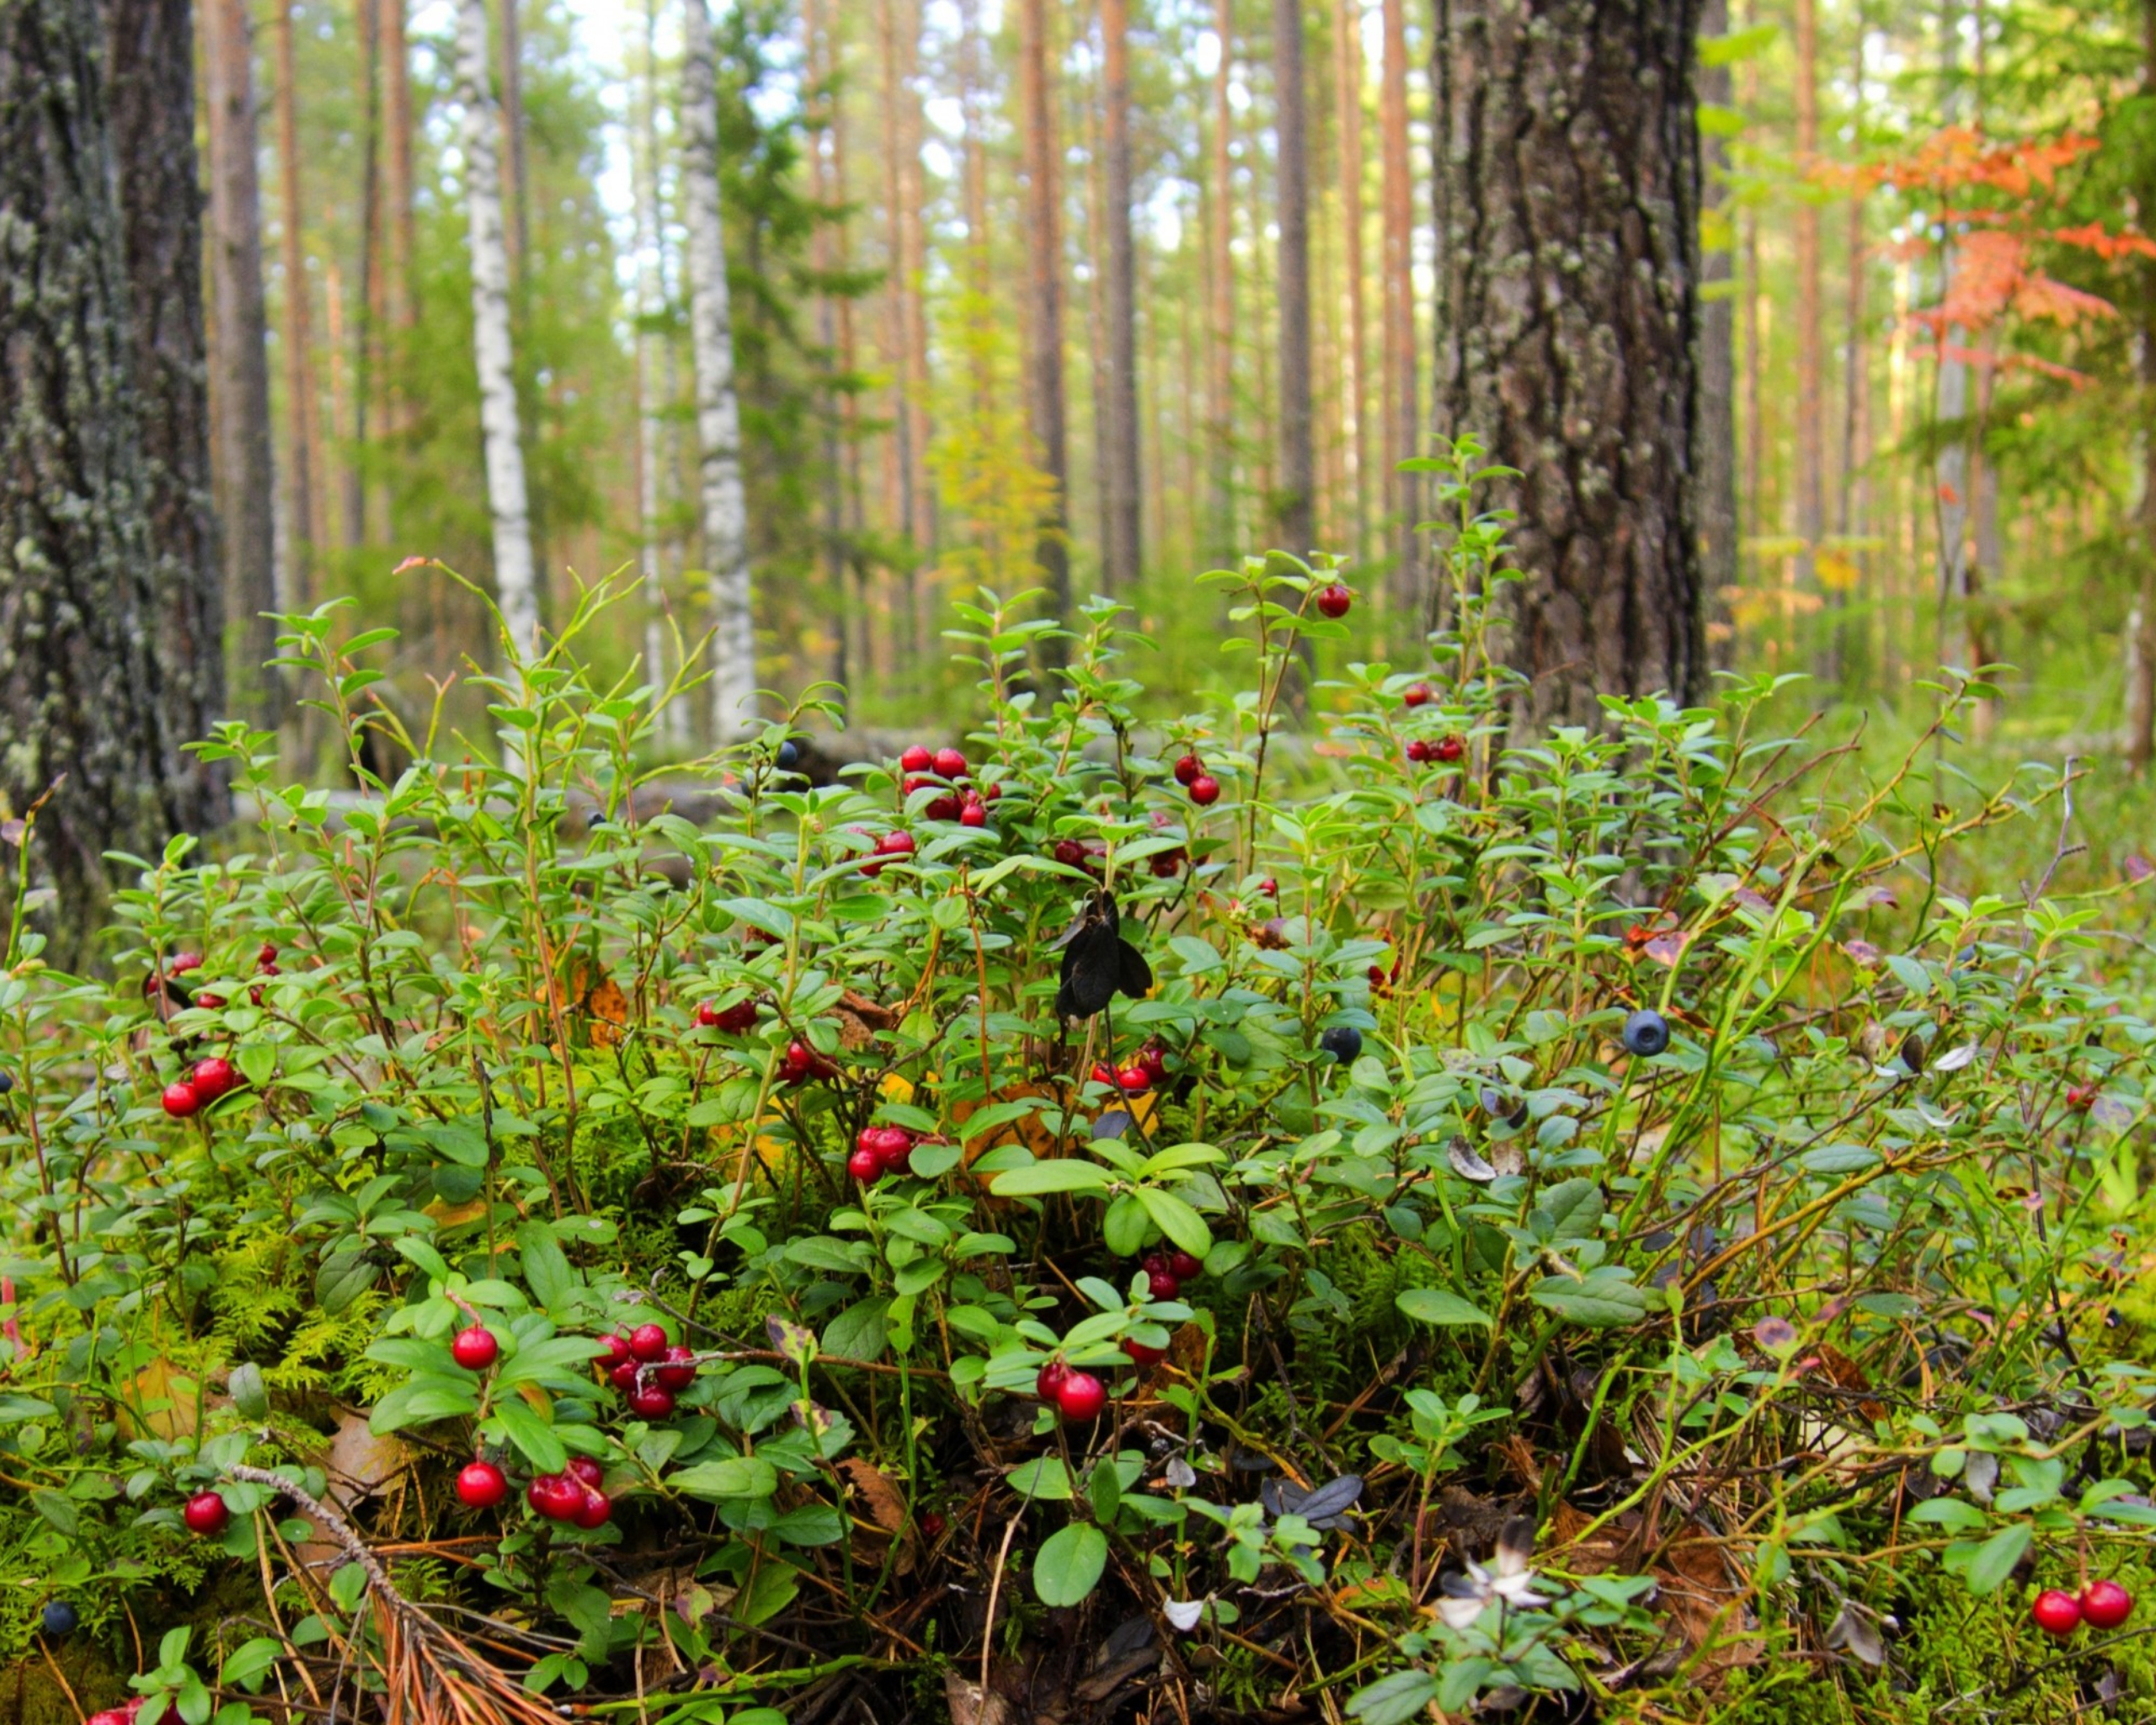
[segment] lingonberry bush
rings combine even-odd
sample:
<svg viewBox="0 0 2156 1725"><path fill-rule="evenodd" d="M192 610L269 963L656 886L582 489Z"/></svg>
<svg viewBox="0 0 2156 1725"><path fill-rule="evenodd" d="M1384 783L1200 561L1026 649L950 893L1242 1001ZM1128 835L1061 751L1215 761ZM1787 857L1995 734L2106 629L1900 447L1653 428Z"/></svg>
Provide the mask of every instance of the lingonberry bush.
<svg viewBox="0 0 2156 1725"><path fill-rule="evenodd" d="M1214 710L1145 720L1119 613L1095 605L1050 681L1029 596L960 605L951 640L979 670L979 723L815 783L799 773L814 698L690 776L640 765L662 690L595 686L574 655L592 594L544 660L488 682L494 734L403 728L369 695L385 630L345 638L339 610L286 620L287 654L350 746L359 798L280 782L271 737L232 727L211 743L259 819L230 851L175 843L114 906L108 981L46 969L35 924L35 819L24 823L0 1013L9 1215L0 1443L5 1634L74 1648L82 1701L231 1725L296 1717L727 1721L929 1715L1406 1719L1493 1706L1686 1717L2043 1718L2156 1691L2132 1615L2150 1509L2139 1167L2149 1022L2103 980L2108 886L2054 897L2052 877L1954 891L1956 849L1998 822L2044 822L2055 862L2075 844L2070 780L2033 768L1984 788L1937 759L1966 683L1940 683L1937 726L1898 766L1758 728L1773 683L1734 681L1716 710L1611 699L1604 730L1508 738L1513 681L1489 650L1509 577L1467 445L1433 465L1449 510L1448 625L1406 661L1311 676L1356 595L1343 569L1275 556L1207 576L1245 633L1246 690Z"/></svg>

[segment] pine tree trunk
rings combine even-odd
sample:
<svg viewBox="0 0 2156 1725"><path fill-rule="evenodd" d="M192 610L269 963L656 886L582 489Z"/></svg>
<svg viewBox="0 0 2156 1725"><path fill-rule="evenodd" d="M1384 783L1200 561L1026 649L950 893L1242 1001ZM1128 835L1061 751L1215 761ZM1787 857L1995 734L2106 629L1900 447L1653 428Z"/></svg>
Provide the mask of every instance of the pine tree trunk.
<svg viewBox="0 0 2156 1725"><path fill-rule="evenodd" d="M1230 94L1235 51L1232 0L1215 0L1214 27L1219 43L1219 58L1213 82L1211 134L1209 142L1211 223L1209 236L1209 438L1213 485L1210 542L1216 558L1230 563L1236 554L1234 361L1235 328L1233 254L1235 205L1231 164L1233 114Z"/></svg>
<svg viewBox="0 0 2156 1725"><path fill-rule="evenodd" d="M379 0L357 0L356 21L360 61L355 93L360 116L361 160L357 290L354 297L351 441L344 459L344 542L350 549L364 545L367 536L366 463L373 374L373 349L382 286L379 240L381 222L379 27L374 9Z"/></svg>
<svg viewBox="0 0 2156 1725"><path fill-rule="evenodd" d="M225 604L233 623L234 694L253 722L275 729L282 717L285 693L281 678L265 666L275 650L275 628L265 614L278 609L274 470L251 18L246 0L204 0L203 24L211 238L208 253L215 343L211 367L212 470L223 550Z"/></svg>
<svg viewBox="0 0 2156 1725"><path fill-rule="evenodd" d="M207 505L207 443L189 10L174 0L118 0L107 43L93 0L12 0L0 9L0 274L12 291L0 296L0 792L18 814L48 792L30 857L56 890L55 958L69 964L91 956L90 930L108 889L107 850L154 858L172 833L211 825L226 814L220 779L182 749L205 732L219 693L217 566ZM119 88L109 98L108 51Z"/></svg>
<svg viewBox="0 0 2156 1725"><path fill-rule="evenodd" d="M213 507L203 283L202 204L195 141L193 20L190 0L108 0L105 10L111 147L117 162L120 222L133 344L131 370L140 409L139 439L146 464L158 621L153 644L162 658L158 697L191 741L222 714L225 692L221 554ZM190 765L196 796L220 799L214 777Z"/></svg>
<svg viewBox="0 0 2156 1725"><path fill-rule="evenodd" d="M1416 531L1421 493L1415 475L1398 472L1398 463L1420 453L1419 369L1412 272L1413 196L1407 120L1407 56L1404 0L1382 0L1383 60L1380 98L1382 199L1381 292L1381 400L1384 510L1387 521L1397 608L1427 628L1430 617Z"/></svg>
<svg viewBox="0 0 2156 1725"><path fill-rule="evenodd" d="M686 0L682 104L682 175L691 291L691 346L694 363L699 450L700 504L712 614L712 724L715 741L731 742L752 729L756 722L755 644L747 523L728 282L719 201L717 85L712 37L705 0Z"/></svg>
<svg viewBox="0 0 2156 1725"><path fill-rule="evenodd" d="M902 193L899 213L899 233L906 288L904 302L905 405L909 422L909 484L913 499L911 510L922 552L932 560L938 544L938 510L928 462L933 434L930 419L926 297L928 274L926 240L926 197L923 158L925 120L918 85L921 16L919 0L909 0L901 40L901 141ZM907 579L912 652L921 654L922 619L915 589L919 569L909 569Z"/></svg>
<svg viewBox="0 0 2156 1725"><path fill-rule="evenodd" d="M1031 339L1027 357L1029 429L1038 466L1054 483L1054 492L1040 524L1038 559L1044 573L1052 614L1065 622L1073 617L1067 525L1069 478L1064 379L1060 154L1052 67L1051 21L1047 0L1020 0L1020 77L1027 184L1027 241ZM1051 659L1060 663L1060 644L1051 644Z"/></svg>
<svg viewBox="0 0 2156 1725"><path fill-rule="evenodd" d="M414 123L405 0L375 0L381 18L381 50L384 76L384 195L388 261L387 309L392 328L401 331L412 327L415 316L413 275L416 252L413 143Z"/></svg>
<svg viewBox="0 0 2156 1725"><path fill-rule="evenodd" d="M1132 225L1133 167L1129 131L1129 34L1128 0L1101 0L1103 85L1106 360L1106 469L1102 477L1106 529L1102 552L1109 590L1129 592L1139 578L1142 557L1139 412L1137 364L1135 255Z"/></svg>
<svg viewBox="0 0 2156 1725"><path fill-rule="evenodd" d="M1728 664L1732 635L1731 606L1737 576L1737 531L1735 336L1736 312L1732 248L1725 243L1703 253L1700 323L1699 514L1701 571L1714 663ZM1702 194L1707 211L1722 212L1726 227L1728 152L1721 135L1702 136ZM1702 102L1727 108L1732 98L1732 76L1726 64L1701 69L1699 90ZM1729 32L1728 0L1704 0L1700 35L1710 41Z"/></svg>
<svg viewBox="0 0 2156 1725"><path fill-rule="evenodd" d="M540 622L514 365L498 146L499 119L492 92L485 0L457 0L456 67L463 145L474 322L474 340L498 606L516 660L538 654Z"/></svg>
<svg viewBox="0 0 2156 1725"><path fill-rule="evenodd" d="M280 264L284 314L280 335L284 362L288 443L286 462L286 571L280 590L286 604L297 607L313 602L312 557L316 537L314 465L316 406L312 371L312 298L303 243L304 198L297 133L296 61L291 0L276 0L274 36L276 63L275 102L280 179Z"/></svg>
<svg viewBox="0 0 2156 1725"><path fill-rule="evenodd" d="M1360 558L1364 548L1368 487L1367 342L1363 232L1363 56L1360 0L1335 0L1336 110L1339 143L1338 169L1346 311L1346 331L1340 382L1343 396L1344 464L1347 478L1345 504L1349 513L1346 548Z"/></svg>
<svg viewBox="0 0 2156 1725"><path fill-rule="evenodd" d="M530 237L527 133L522 96L521 32L519 0L499 0L502 25L499 78L500 121L502 131L504 194L512 284L520 290L529 268Z"/></svg>
<svg viewBox="0 0 2156 1725"><path fill-rule="evenodd" d="M1315 547L1315 492L1310 298L1309 170L1304 63L1304 24L1300 0L1273 0L1273 19L1278 164L1278 360L1280 371L1278 533L1283 547L1300 558Z"/></svg>
<svg viewBox="0 0 2156 1725"><path fill-rule="evenodd" d="M1492 494L1521 511L1513 537L1524 585L1506 589L1515 612L1508 654L1531 681L1516 717L1534 729L1553 724L1601 724L1598 693L1666 690L1683 702L1696 698L1706 672L1695 499L1700 185L1694 87L1697 0L1440 0L1434 48L1439 425L1486 439L1491 459L1523 469L1523 479Z"/></svg>
<svg viewBox="0 0 2156 1725"><path fill-rule="evenodd" d="M1936 503L1937 557L1935 655L1940 664L1968 657L1964 650L1950 647L1951 628L1956 622L1965 622L1967 595L1966 539L1968 511L1967 420L1968 414L1968 368L1952 351L1966 344L1966 333L1959 326L1943 329L1936 346L1935 423L1937 447L1933 478ZM1950 126L1958 119L1956 64L1961 0L1947 0L1940 9L1940 32L1945 99L1941 116ZM1951 238L1940 251L1938 302L1945 304L1952 289L1956 264Z"/></svg>
<svg viewBox="0 0 2156 1725"><path fill-rule="evenodd" d="M2137 775L2145 774L2156 751L2156 259L2141 261L2141 369L2144 393L2140 444L2143 467L2141 499L2142 561L2128 660L2129 670L2125 745L2128 765ZM2156 100L2156 0L2143 0L2143 60L2141 90L2145 100ZM2143 209L2156 209L2156 144L2148 144L2140 166L2140 197Z"/></svg>
<svg viewBox="0 0 2156 1725"><path fill-rule="evenodd" d="M1099 590L1113 592L1107 562L1107 547L1113 534L1109 523L1110 424L1108 360L1106 334L1105 196L1101 107L1097 82L1078 93L1084 105L1082 118L1073 120L1074 132L1082 126L1086 134L1086 350L1090 370L1092 446L1091 478L1097 525L1095 541L1101 557Z"/></svg>
<svg viewBox="0 0 2156 1725"><path fill-rule="evenodd" d="M1818 206L1809 196L1799 195L1794 218L1797 283L1796 329L1796 563L1794 582L1798 594L1817 593L1817 555L1824 529L1824 441L1822 257ZM1795 0L1796 163L1801 174L1817 166L1818 145L1816 0ZM1820 670L1829 681L1838 673L1830 648L1821 654Z"/></svg>

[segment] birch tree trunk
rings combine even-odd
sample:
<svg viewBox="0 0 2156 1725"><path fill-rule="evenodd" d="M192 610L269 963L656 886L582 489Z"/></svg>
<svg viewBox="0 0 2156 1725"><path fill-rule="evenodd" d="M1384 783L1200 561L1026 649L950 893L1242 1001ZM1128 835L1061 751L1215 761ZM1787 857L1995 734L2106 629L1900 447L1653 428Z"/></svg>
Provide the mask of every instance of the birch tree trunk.
<svg viewBox="0 0 2156 1725"><path fill-rule="evenodd" d="M644 14L643 57L632 144L632 162L638 324L635 346L638 399L639 553L644 606L644 671L656 687L667 681L667 608L661 530L663 440L659 339L651 327L664 304L659 254L664 242L659 208L659 159L656 39L657 0L647 0ZM686 716L679 701L666 703L657 716L658 740L669 752L679 752L686 743Z"/></svg>
<svg viewBox="0 0 2156 1725"><path fill-rule="evenodd" d="M722 744L738 739L755 724L756 681L747 519L724 249L719 206L717 83L712 34L705 0L686 0L682 104L682 182L691 293L690 321L698 434L701 516L712 592L713 740Z"/></svg>
<svg viewBox="0 0 2156 1725"><path fill-rule="evenodd" d="M284 712L283 681L265 665L275 651L275 626L264 614L278 609L274 469L251 18L244 0L204 0L202 24L209 156L210 299L216 310L210 380L213 486L221 526L226 603L235 626L233 687L254 723L275 728Z"/></svg>
<svg viewBox="0 0 2156 1725"><path fill-rule="evenodd" d="M540 623L514 365L499 153L499 119L491 86L486 0L457 0L456 69L462 127L474 323L474 339L498 602L515 660L537 656Z"/></svg>

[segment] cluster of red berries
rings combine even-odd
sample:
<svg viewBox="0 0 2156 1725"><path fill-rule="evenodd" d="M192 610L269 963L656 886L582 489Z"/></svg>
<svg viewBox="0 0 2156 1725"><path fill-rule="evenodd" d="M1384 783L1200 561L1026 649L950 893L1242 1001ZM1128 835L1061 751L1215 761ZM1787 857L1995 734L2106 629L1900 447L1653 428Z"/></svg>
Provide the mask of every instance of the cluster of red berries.
<svg viewBox="0 0 2156 1725"><path fill-rule="evenodd" d="M1189 861L1187 848L1179 846L1172 849L1154 853L1148 860L1150 873L1157 879L1167 879L1176 877ZM1151 815L1151 824L1156 830L1168 828L1175 825L1175 816L1166 809L1155 809Z"/></svg>
<svg viewBox="0 0 2156 1725"><path fill-rule="evenodd" d="M1393 987L1398 984L1403 959L1396 957L1390 969L1374 964L1368 967L1368 978L1374 992L1380 996L1389 995Z"/></svg>
<svg viewBox="0 0 2156 1725"><path fill-rule="evenodd" d="M209 1056L195 1062L188 1076L165 1087L162 1094L162 1104L168 1115L176 1119L188 1118L242 1085L242 1076L231 1061L221 1056Z"/></svg>
<svg viewBox="0 0 2156 1725"><path fill-rule="evenodd" d="M987 825L987 804L1001 798L1001 787L995 783L975 786L971 780L969 764L963 752L953 747L931 751L924 745L914 745L899 756L903 794L908 796L941 782L948 788L923 806L926 819L958 821L962 825L978 828Z"/></svg>
<svg viewBox="0 0 2156 1725"><path fill-rule="evenodd" d="M1346 616L1353 606L1353 595L1352 590L1342 583L1335 581L1319 590L1314 599L1317 608L1326 618L1337 620Z"/></svg>
<svg viewBox="0 0 2156 1725"><path fill-rule="evenodd" d="M2058 1589L2047 1589L2037 1595L2031 1608L2031 1620L2046 1632L2061 1640L2071 1635L2084 1622L2100 1631L2120 1627L2132 1614L2135 1601L2127 1589L2114 1580L2098 1580L2085 1583L2078 1595Z"/></svg>
<svg viewBox="0 0 2156 1725"><path fill-rule="evenodd" d="M818 1053L805 1041L796 1038L789 1042L781 1061L777 1076L781 1082L791 1085L802 1083L812 1078L827 1079L836 1076L837 1069L830 1060Z"/></svg>
<svg viewBox="0 0 2156 1725"><path fill-rule="evenodd" d="M911 1133L900 1126L866 1126L857 1135L856 1146L846 1162L849 1175L863 1184L873 1183L887 1175L911 1173L910 1159L915 1140Z"/></svg>
<svg viewBox="0 0 2156 1725"><path fill-rule="evenodd" d="M203 1491L189 1497L183 1508L183 1522L189 1530L199 1535L211 1537L221 1535L230 1525L230 1512L221 1495L216 1491Z"/></svg>
<svg viewBox="0 0 2156 1725"><path fill-rule="evenodd" d="M280 949L273 943L265 942L259 950L256 963L257 975L271 978L282 974L276 961ZM250 986L249 996L251 1005L259 1009L264 1003L262 985L259 984Z"/></svg>
<svg viewBox="0 0 2156 1725"><path fill-rule="evenodd" d="M1167 1074L1166 1052L1157 1042L1150 1042L1142 1046L1128 1063L1115 1068L1103 1063L1096 1063L1091 1073L1091 1081L1134 1095L1144 1093L1165 1079Z"/></svg>
<svg viewBox="0 0 2156 1725"><path fill-rule="evenodd" d="M1036 1375L1036 1393L1042 1401L1054 1403L1064 1420L1075 1422L1096 1418L1106 1404L1107 1391L1100 1379L1087 1372L1072 1369L1059 1359L1050 1359Z"/></svg>
<svg viewBox="0 0 2156 1725"><path fill-rule="evenodd" d="M1173 767L1173 774L1177 782L1185 788L1193 802L1201 807L1209 807L1218 800L1221 788L1216 778L1208 772L1201 757L1195 751L1187 753L1177 760Z"/></svg>
<svg viewBox="0 0 2156 1725"><path fill-rule="evenodd" d="M1052 852L1056 861L1070 867L1081 869L1097 879L1101 874L1107 848L1106 841L1096 840L1082 841L1073 838L1062 838L1054 842Z"/></svg>
<svg viewBox="0 0 2156 1725"><path fill-rule="evenodd" d="M2098 1085L2093 1082L2070 1086L2065 1092L2065 1101L2069 1108L2077 1110L2086 1110L2093 1106L2100 1092Z"/></svg>
<svg viewBox="0 0 2156 1725"><path fill-rule="evenodd" d="M1203 1274L1203 1262L1194 1255L1181 1249L1152 1251L1140 1258L1139 1268L1146 1274L1148 1297L1162 1301L1177 1298L1184 1283L1193 1281Z"/></svg>
<svg viewBox="0 0 2156 1725"><path fill-rule="evenodd" d="M1406 756L1412 761L1420 763L1436 762L1451 764L1458 762L1465 752L1464 740L1455 733L1437 739L1412 739L1406 745Z"/></svg>
<svg viewBox="0 0 2156 1725"><path fill-rule="evenodd" d="M183 975L202 968L204 961L200 953L184 953L173 956L162 972L153 970L145 976L141 990L146 1000L170 992L168 985ZM184 1004L188 998L183 990L182 999Z"/></svg>
<svg viewBox="0 0 2156 1725"><path fill-rule="evenodd" d="M611 1519L612 1501L600 1487L603 1476L597 1463L586 1456L572 1457L563 1472L535 1477L526 1488L526 1500L536 1513L547 1519L591 1530L603 1525ZM491 1464L474 1463L466 1472Z"/></svg>
<svg viewBox="0 0 2156 1725"><path fill-rule="evenodd" d="M722 1009L707 1002L700 1005L696 1011L695 1022L697 1028L718 1030L726 1034L740 1035L753 1028L756 1020L756 1001L751 998L744 1000Z"/></svg>
<svg viewBox="0 0 2156 1725"><path fill-rule="evenodd" d="M606 1361L610 1384L623 1395L630 1411L643 1418L664 1418L674 1413L675 1394L693 1384L696 1371L693 1352L685 1346L670 1343L665 1330L658 1323L648 1323L603 1338L609 1352Z"/></svg>

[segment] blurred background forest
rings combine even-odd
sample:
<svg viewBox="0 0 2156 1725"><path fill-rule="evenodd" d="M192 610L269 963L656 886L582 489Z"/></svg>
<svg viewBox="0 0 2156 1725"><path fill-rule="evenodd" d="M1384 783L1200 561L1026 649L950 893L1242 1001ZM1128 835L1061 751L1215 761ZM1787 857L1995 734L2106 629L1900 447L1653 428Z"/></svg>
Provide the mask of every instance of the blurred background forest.
<svg viewBox="0 0 2156 1725"><path fill-rule="evenodd" d="M1418 629L1421 497L1395 464L1426 449L1433 424L1433 16L1412 0L1303 0L1299 150L1283 151L1281 7L1254 0L742 0L715 11L719 172L760 682L846 681L858 718L883 724L937 709L952 678L939 637L947 594L1043 581L1035 524L1062 483L1072 588L1124 599L1161 649L1156 683L1188 690L1217 673L1215 614L1187 601L1194 571L1281 541L1279 233L1284 200L1307 210L1315 543L1349 558L1361 645L1404 663ZM1711 0L1700 20L1702 531L1710 637L1718 663L1814 672L1820 697L1891 710L1930 665L2006 661L2019 668L1994 721L2016 740L2098 740L2130 750L2144 539L2156 268L2132 235L2139 193L2156 181L2156 9L2123 0ZM432 0L201 0L211 348L231 318L214 260L255 236L264 284L276 603L295 607L344 592L405 632L398 668L414 689L487 646L476 604L408 556L433 556L485 583L491 569L453 8ZM639 569L651 608L702 633L712 559L700 506L679 8L651 0L499 0L489 8L515 382L542 608L565 611L574 578ZM231 450L248 409L212 360L213 451ZM622 666L660 638L616 611L597 650ZM237 151L256 165L252 200L217 184ZM1051 387L1064 448L1041 435Z"/></svg>

